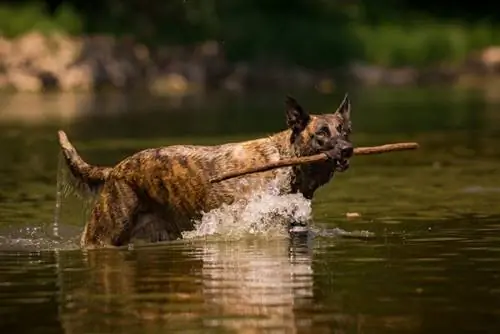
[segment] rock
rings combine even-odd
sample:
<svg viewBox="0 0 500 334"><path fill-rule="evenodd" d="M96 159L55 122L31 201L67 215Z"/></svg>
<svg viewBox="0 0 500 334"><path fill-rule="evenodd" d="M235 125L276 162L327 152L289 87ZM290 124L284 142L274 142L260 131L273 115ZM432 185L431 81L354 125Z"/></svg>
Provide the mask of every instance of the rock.
<svg viewBox="0 0 500 334"><path fill-rule="evenodd" d="M145 46L141 44L138 45L134 47L134 54L137 59L142 62L148 62L150 59L150 54L149 49Z"/></svg>
<svg viewBox="0 0 500 334"><path fill-rule="evenodd" d="M41 57L36 62L35 60L33 68L34 67L38 70L55 74L61 73L63 69L64 71L65 66L64 62L60 62L62 61L57 57L52 56L48 55L48 56Z"/></svg>
<svg viewBox="0 0 500 334"><path fill-rule="evenodd" d="M147 87L156 93L183 94L195 90L199 93L208 88L221 88L240 92L250 88L267 89L285 88L314 89L323 94L329 94L335 90L336 83L335 76L330 76L328 69L314 70L290 64L272 57L249 63L234 63L227 61L222 42L208 41L194 45L180 46L165 45L150 49L129 36L119 38L105 35L74 37L59 33L45 35L38 32L30 32L14 39L7 39L0 36L0 87L11 86L20 91L42 91L46 88L57 87L64 91L76 89L88 90L105 86L111 86L119 90ZM464 81L464 74L483 82L485 75L491 78L500 73L500 46L491 46L470 56L462 66L451 68L441 64L423 70L410 67L389 68L358 62L353 63L348 70L350 77L365 85L388 85L395 86L440 83L456 84Z"/></svg>
<svg viewBox="0 0 500 334"><path fill-rule="evenodd" d="M408 85L412 85L417 83L419 78L419 73L416 69L409 67L391 68L387 68L379 66L362 64L363 63L353 63L350 68L350 73L354 79L366 85L389 85L393 86Z"/></svg>
<svg viewBox="0 0 500 334"><path fill-rule="evenodd" d="M91 66L87 64L81 64L81 65L68 68L66 71L59 76L59 86L63 91L67 91L80 90L87 91L91 90L94 85L94 77L93 70Z"/></svg>
<svg viewBox="0 0 500 334"><path fill-rule="evenodd" d="M445 83L449 84L456 83L460 80L460 76L457 70L451 67L447 66L440 66L430 69L425 69L420 71L418 81L419 84L427 85L437 83Z"/></svg>
<svg viewBox="0 0 500 334"><path fill-rule="evenodd" d="M188 81L193 85L197 86L199 88L205 87L207 82L207 76L205 66L199 62L193 61L187 63L184 69L183 73Z"/></svg>
<svg viewBox="0 0 500 334"><path fill-rule="evenodd" d="M54 90L58 88L59 88L59 82L58 78L53 74L55 73L44 71L40 71L37 75L37 76L41 83L44 90Z"/></svg>
<svg viewBox="0 0 500 334"><path fill-rule="evenodd" d="M488 69L492 71L497 70L500 68L500 46L491 46L482 51L479 58L483 65Z"/></svg>
<svg viewBox="0 0 500 334"><path fill-rule="evenodd" d="M382 80L383 74L383 70L379 67L356 62L351 65L350 68L349 73L356 81L361 82L366 85L375 85L379 84Z"/></svg>
<svg viewBox="0 0 500 334"><path fill-rule="evenodd" d="M362 215L356 212L349 212L347 213L346 214L346 218L351 219L360 218L361 216Z"/></svg>
<svg viewBox="0 0 500 334"><path fill-rule="evenodd" d="M40 92L43 87L42 81L38 78L36 74L30 73L24 70L18 69L14 69L9 71L8 71L6 75L9 82L13 87L19 91L28 92Z"/></svg>
<svg viewBox="0 0 500 334"><path fill-rule="evenodd" d="M9 79L7 75L3 73L0 73L0 89L6 89L9 85Z"/></svg>
<svg viewBox="0 0 500 334"><path fill-rule="evenodd" d="M45 36L38 32L31 32L22 36L14 42L14 47L18 57L22 57L29 60L33 60L45 56L50 55L50 51L48 46L48 42Z"/></svg>
<svg viewBox="0 0 500 334"><path fill-rule="evenodd" d="M247 64L243 63L239 63L234 66L234 70L227 77L223 79L223 87L230 91L243 91L245 84L246 80L250 70Z"/></svg>
<svg viewBox="0 0 500 334"><path fill-rule="evenodd" d="M418 72L416 69L409 67L398 68L392 69L385 71L383 79L383 83L394 86L407 85L413 85L417 83L418 79Z"/></svg>
<svg viewBox="0 0 500 334"><path fill-rule="evenodd" d="M154 79L150 85L150 90L154 93L158 94L177 95L182 95L186 93L189 87L187 79L183 76L179 74L175 73L171 73L163 76L160 76Z"/></svg>
<svg viewBox="0 0 500 334"><path fill-rule="evenodd" d="M12 53L13 43L3 37L0 37L0 58L3 58L8 56Z"/></svg>
<svg viewBox="0 0 500 334"><path fill-rule="evenodd" d="M220 50L219 43L215 41L208 41L206 42L201 44L200 48L202 55L212 57L214 57L220 54Z"/></svg>
<svg viewBox="0 0 500 334"><path fill-rule="evenodd" d="M123 59L105 63L105 69L107 78L112 85L118 88L122 88L128 86L128 83L134 79L137 75L135 69L130 62Z"/></svg>
<svg viewBox="0 0 500 334"><path fill-rule="evenodd" d="M329 79L322 79L318 82L317 86L317 90L321 93L324 94L330 94L334 91L335 87L333 80Z"/></svg>

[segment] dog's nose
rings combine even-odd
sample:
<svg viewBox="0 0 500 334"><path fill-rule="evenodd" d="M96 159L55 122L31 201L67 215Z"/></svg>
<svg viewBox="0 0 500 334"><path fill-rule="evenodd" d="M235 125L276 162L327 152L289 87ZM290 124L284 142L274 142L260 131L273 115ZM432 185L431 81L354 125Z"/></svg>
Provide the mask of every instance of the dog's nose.
<svg viewBox="0 0 500 334"><path fill-rule="evenodd" d="M353 148L352 146L348 146L341 149L341 154L342 158L347 159L351 157L352 157L353 153Z"/></svg>

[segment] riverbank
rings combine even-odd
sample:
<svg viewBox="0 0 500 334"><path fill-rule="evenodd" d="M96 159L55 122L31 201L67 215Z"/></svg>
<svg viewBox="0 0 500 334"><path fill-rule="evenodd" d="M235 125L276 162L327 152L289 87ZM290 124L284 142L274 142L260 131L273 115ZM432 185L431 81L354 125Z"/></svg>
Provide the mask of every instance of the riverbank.
<svg viewBox="0 0 500 334"><path fill-rule="evenodd" d="M359 62L353 62L342 69L316 70L279 62L265 61L243 62L231 62L226 57L223 44L210 41L189 46L162 46L152 49L129 38L118 38L102 35L75 37L58 33L51 36L31 31L16 38L0 38L0 90L29 92L60 91L87 91L99 89L144 90L160 94L182 94L213 89L240 91L255 88L313 88L326 93L334 90L335 84L340 81L354 82L359 85L416 85L445 84L449 85L476 82L500 75L500 46L492 46L469 55L466 60L458 64L421 67L387 67Z"/></svg>

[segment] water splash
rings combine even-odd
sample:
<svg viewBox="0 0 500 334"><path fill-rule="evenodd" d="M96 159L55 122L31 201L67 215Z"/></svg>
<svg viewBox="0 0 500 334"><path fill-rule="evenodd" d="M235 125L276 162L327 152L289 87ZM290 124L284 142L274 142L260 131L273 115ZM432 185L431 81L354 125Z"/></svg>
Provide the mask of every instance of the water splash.
<svg viewBox="0 0 500 334"><path fill-rule="evenodd" d="M194 222L194 230L183 232L183 239L214 238L220 240L236 240L257 236L267 238L287 238L289 234L288 223L292 221L303 222L312 221L312 212L311 201L306 199L300 194L292 194L280 195L279 186L288 177L287 172L282 172L272 181L245 200L241 200L229 205L225 204L209 212L204 213L200 220ZM80 193L63 165L63 158L60 153L58 165L56 188L56 197L53 221L46 225L41 225L37 227L26 227L11 229L0 234L0 249L47 250L66 250L79 248L79 239L81 232L81 228L76 226L61 225L61 212L64 199L71 195L83 200L84 212L87 212L95 199L92 195ZM328 230L310 226L310 232L312 236L330 237L334 236L362 238L369 237L371 233L366 231L348 232L337 228ZM245 177L239 182L246 183Z"/></svg>
<svg viewBox="0 0 500 334"><path fill-rule="evenodd" d="M81 195L73 183L64 164L64 159L62 153L59 153L58 157L54 214L52 222L41 223L36 226L11 226L3 227L0 231L0 250L7 250L39 251L48 250L64 250L75 249L79 247L79 238L81 231L80 227L69 225L62 225L61 220L62 206L65 200L70 194L83 200L83 212L87 211L89 206L92 202L93 198L87 198Z"/></svg>
<svg viewBox="0 0 500 334"><path fill-rule="evenodd" d="M288 221L295 221L304 222L310 220L312 213L311 202L299 194L292 194L280 195L278 185L282 178L278 177L266 187L262 190L257 191L246 200L241 200L229 205L225 204L215 209L205 213L200 220L194 222L194 230L183 233L183 238L188 239L212 236L217 236L226 239L240 239L247 236L283 237L288 235Z"/></svg>
<svg viewBox="0 0 500 334"><path fill-rule="evenodd" d="M56 184L56 194L55 199L54 218L52 226L52 230L54 238L59 238L59 222L60 218L62 201L64 177L63 166L64 161L62 152L59 152L58 157L57 171Z"/></svg>
<svg viewBox="0 0 500 334"><path fill-rule="evenodd" d="M66 231L65 235L60 235L58 231L58 237L53 237L53 231L48 231L42 226L31 226L18 228L13 229L3 230L0 236L0 250L33 251L58 250L78 249L77 237L75 237L75 231Z"/></svg>

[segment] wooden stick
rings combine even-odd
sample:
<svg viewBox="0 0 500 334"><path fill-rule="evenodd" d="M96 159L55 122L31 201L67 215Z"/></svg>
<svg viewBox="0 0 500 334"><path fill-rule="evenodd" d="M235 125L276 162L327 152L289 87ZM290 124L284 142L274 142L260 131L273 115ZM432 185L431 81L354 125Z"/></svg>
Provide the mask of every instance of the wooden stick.
<svg viewBox="0 0 500 334"><path fill-rule="evenodd" d="M217 183L229 179L249 174L268 171L273 169L287 167L295 165L317 162L327 161L329 158L325 153L321 153L315 155L286 159L260 166L247 168L239 171L234 171L222 174L221 176L213 178L209 181L212 183ZM411 150L417 149L419 147L418 143L412 142L402 143L388 144L379 146L367 147L359 147L354 149L354 155L369 155L378 154L396 151Z"/></svg>

